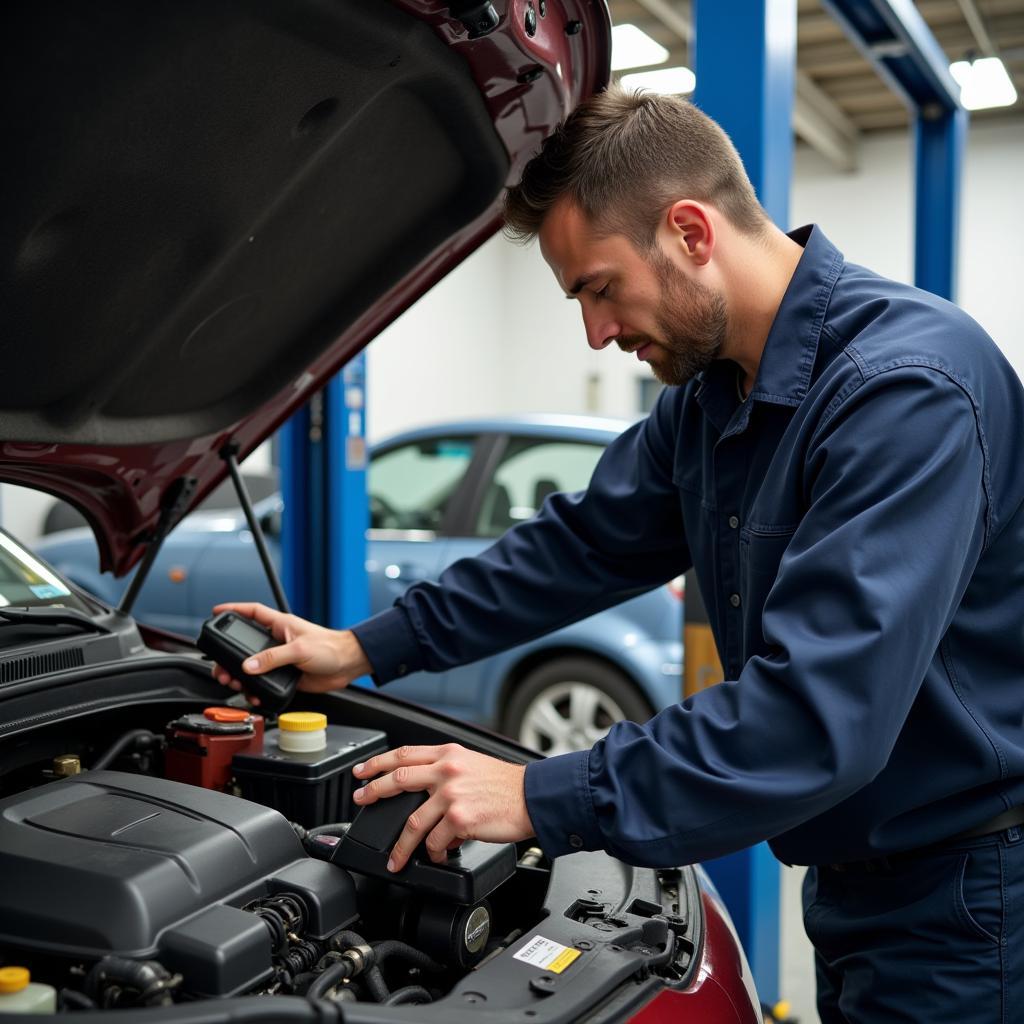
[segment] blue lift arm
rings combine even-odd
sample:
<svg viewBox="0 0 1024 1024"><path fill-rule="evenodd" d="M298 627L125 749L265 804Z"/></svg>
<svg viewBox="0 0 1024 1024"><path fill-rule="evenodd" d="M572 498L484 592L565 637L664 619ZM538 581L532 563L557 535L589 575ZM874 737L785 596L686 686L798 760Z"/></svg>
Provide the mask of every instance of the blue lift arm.
<svg viewBox="0 0 1024 1024"><path fill-rule="evenodd" d="M956 284L960 183L967 128L967 113L959 102L960 88L950 74L947 57L911 0L822 0L824 6L842 26L846 34L874 66L879 74L905 102L914 120L915 142L915 285L954 301Z"/></svg>

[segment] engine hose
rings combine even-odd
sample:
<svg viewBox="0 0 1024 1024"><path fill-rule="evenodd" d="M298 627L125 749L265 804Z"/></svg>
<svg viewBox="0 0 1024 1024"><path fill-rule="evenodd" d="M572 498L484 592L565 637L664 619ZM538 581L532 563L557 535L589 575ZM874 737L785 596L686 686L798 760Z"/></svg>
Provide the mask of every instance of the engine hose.
<svg viewBox="0 0 1024 1024"><path fill-rule="evenodd" d="M389 958L396 957L422 969L433 972L445 971L445 967L420 950L404 942L397 940L382 940L372 944L377 964L381 965Z"/></svg>
<svg viewBox="0 0 1024 1024"><path fill-rule="evenodd" d="M355 972L355 964L349 960L340 960L325 969L312 983L306 991L306 999L313 1000L323 998L325 993L345 979L352 977Z"/></svg>
<svg viewBox="0 0 1024 1024"><path fill-rule="evenodd" d="M355 932L350 930L340 930L329 937L328 944L330 949L338 952L342 952L350 948L370 945L362 936Z"/></svg>
<svg viewBox="0 0 1024 1024"><path fill-rule="evenodd" d="M305 940L294 945L279 955L280 966L284 967L292 976L309 971L319 962L323 952L322 945L312 940Z"/></svg>
<svg viewBox="0 0 1024 1024"><path fill-rule="evenodd" d="M271 934L271 943L272 953L276 956L288 956L289 934L298 935L304 933L306 922L306 908L301 898L287 893L283 893L261 899L245 908L263 920ZM292 974L296 969L303 970L313 966L322 954L322 949L318 948L307 964L304 959L299 961L298 968L292 967Z"/></svg>
<svg viewBox="0 0 1024 1024"><path fill-rule="evenodd" d="M348 930L342 930L331 936L329 940L330 949L341 952L354 947L370 947L370 955L367 961L367 965L360 976L374 1000L381 1003L390 996L390 991L387 986L379 967L376 966L376 954L363 937L354 931Z"/></svg>
<svg viewBox="0 0 1024 1024"><path fill-rule="evenodd" d="M62 1010L95 1010L96 1006L95 1002L83 993L76 990L65 988L60 989L60 1005Z"/></svg>
<svg viewBox="0 0 1024 1024"><path fill-rule="evenodd" d="M136 1004L147 1005L170 1005L172 1001L168 991L180 983L181 975L173 975L157 961L135 961L108 955L99 961L90 971L85 980L85 992L97 1005L107 1007L120 1002L116 994L111 992L112 987L129 990L137 993Z"/></svg>
<svg viewBox="0 0 1024 1024"><path fill-rule="evenodd" d="M128 748L137 744L142 740L146 740L146 747L160 742L161 737L146 729L135 729L123 735L92 764L91 770L96 771L105 769L112 763Z"/></svg>
<svg viewBox="0 0 1024 1024"><path fill-rule="evenodd" d="M389 998L391 994L384 980L383 975L379 967L373 966L366 971L363 976L367 987L372 997L378 1002L383 1003Z"/></svg>
<svg viewBox="0 0 1024 1024"><path fill-rule="evenodd" d="M337 836L341 836L345 835L351 826L351 822L340 822L338 823L326 824L307 830L304 839L308 841L325 834Z"/></svg>
<svg viewBox="0 0 1024 1024"><path fill-rule="evenodd" d="M263 920L271 934L271 950L274 955L288 944L284 923L276 912L269 908L259 907L252 912Z"/></svg>
<svg viewBox="0 0 1024 1024"><path fill-rule="evenodd" d="M416 985L411 985L397 990L384 1001L384 1005L392 1006L413 1003L427 1003L432 1002L432 996L424 987Z"/></svg>

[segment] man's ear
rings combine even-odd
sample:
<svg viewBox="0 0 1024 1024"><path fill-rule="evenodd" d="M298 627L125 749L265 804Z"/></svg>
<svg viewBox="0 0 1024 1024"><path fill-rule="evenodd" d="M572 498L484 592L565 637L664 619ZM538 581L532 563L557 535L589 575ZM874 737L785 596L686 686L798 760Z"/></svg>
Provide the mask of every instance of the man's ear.
<svg viewBox="0 0 1024 1024"><path fill-rule="evenodd" d="M673 242L680 252L697 266L702 266L710 261L716 241L715 227L708 208L702 203L691 200L679 200L670 207L666 215L665 225Z"/></svg>

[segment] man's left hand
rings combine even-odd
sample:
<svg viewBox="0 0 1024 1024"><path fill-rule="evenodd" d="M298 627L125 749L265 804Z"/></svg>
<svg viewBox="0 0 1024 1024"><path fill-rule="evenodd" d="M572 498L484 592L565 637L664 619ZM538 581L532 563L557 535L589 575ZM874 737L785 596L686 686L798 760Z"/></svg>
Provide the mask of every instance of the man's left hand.
<svg viewBox="0 0 1024 1024"><path fill-rule="evenodd" d="M354 792L355 803L364 806L403 791L426 791L431 795L409 818L391 854L387 869L400 871L416 848L426 837L426 848L432 861L443 864L449 850L468 838L490 842L514 842L535 835L527 810L524 793L525 766L513 764L469 750L455 743L440 746L404 746L373 757L353 770L358 779L367 779L385 773Z"/></svg>

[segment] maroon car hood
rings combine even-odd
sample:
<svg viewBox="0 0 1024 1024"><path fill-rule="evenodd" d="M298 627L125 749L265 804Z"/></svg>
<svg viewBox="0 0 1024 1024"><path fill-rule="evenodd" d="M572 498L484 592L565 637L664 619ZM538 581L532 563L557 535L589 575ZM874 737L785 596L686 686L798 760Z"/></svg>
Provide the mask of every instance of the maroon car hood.
<svg viewBox="0 0 1024 1024"><path fill-rule="evenodd" d="M501 193L556 122L608 79L610 24L603 0L502 0L445 4L423 0L253 0L41 2L12 13L4 36L5 154L1 229L4 372L0 379L0 479L50 492L78 506L96 531L103 568L123 575L141 556L166 500L185 483L193 487L178 516L199 502L226 474L219 450L235 441L243 458L375 335L496 230Z"/></svg>

